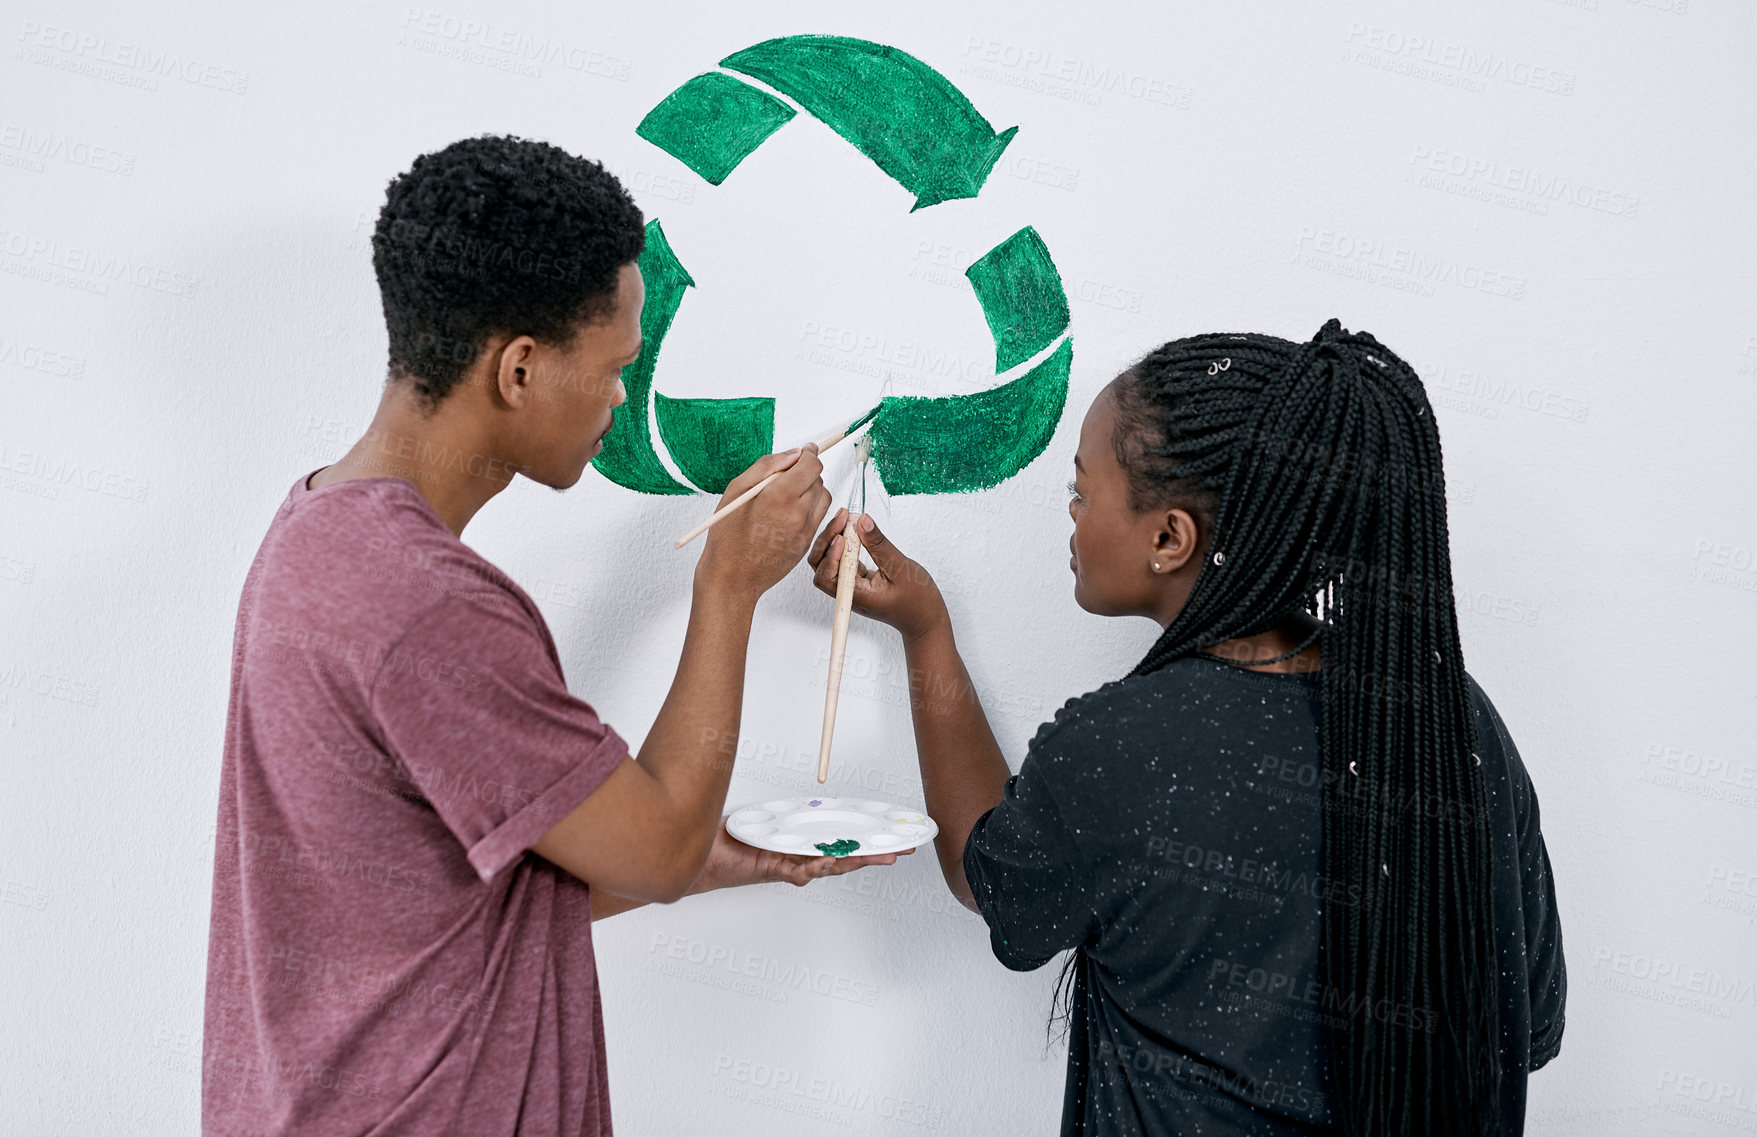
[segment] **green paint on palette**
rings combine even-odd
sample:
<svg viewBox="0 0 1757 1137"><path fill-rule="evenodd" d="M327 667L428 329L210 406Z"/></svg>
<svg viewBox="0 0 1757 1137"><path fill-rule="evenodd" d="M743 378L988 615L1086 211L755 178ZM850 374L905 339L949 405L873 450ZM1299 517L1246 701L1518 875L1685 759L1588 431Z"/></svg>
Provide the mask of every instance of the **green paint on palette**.
<svg viewBox="0 0 1757 1137"><path fill-rule="evenodd" d="M1032 226L1026 226L988 252L965 271L981 304L996 347L996 374L1003 373L1048 347L1070 324L1069 308L1058 273L1043 240Z"/></svg>
<svg viewBox="0 0 1757 1137"><path fill-rule="evenodd" d="M815 847L824 854L835 857L843 857L853 852L859 848L859 841L852 839L842 839L829 843L816 843Z"/></svg>
<svg viewBox="0 0 1757 1137"><path fill-rule="evenodd" d="M882 411L873 426L873 459L884 487L892 495L964 492L991 487L1012 476L1041 453L1052 436L1064 409L1072 358L1071 337L1025 375L999 387L974 394L936 398L887 396L882 402Z"/></svg>
<svg viewBox="0 0 1757 1137"><path fill-rule="evenodd" d="M652 109L636 128L636 134L666 150L713 185L720 185L739 163L798 112L776 98L738 79L712 72L692 78Z"/></svg>
<svg viewBox="0 0 1757 1137"><path fill-rule="evenodd" d="M775 400L771 398L683 399L655 393L655 417L660 435L680 470L697 486L713 493L723 493L731 480L773 449Z"/></svg>
<svg viewBox="0 0 1757 1137"><path fill-rule="evenodd" d="M645 283L646 297L641 317L643 344L640 356L621 373L627 396L625 402L613 411L613 422L592 465L611 481L639 492L655 494L689 494L695 491L672 477L653 452L648 417L649 394L659 350L686 289L695 283L673 253L657 218L646 225L646 243L637 263Z"/></svg>
<svg viewBox="0 0 1757 1137"><path fill-rule="evenodd" d="M722 59L719 66L756 78L796 102L871 159L917 199L911 211L949 200L975 197L1018 128L997 133L957 87L930 66L897 48L853 38L802 34L769 40Z"/></svg>

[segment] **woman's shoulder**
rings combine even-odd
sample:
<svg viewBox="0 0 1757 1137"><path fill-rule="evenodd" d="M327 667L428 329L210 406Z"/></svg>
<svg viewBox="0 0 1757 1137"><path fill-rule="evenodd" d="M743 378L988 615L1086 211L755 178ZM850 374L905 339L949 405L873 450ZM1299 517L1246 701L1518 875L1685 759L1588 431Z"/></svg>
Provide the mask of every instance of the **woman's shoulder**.
<svg viewBox="0 0 1757 1137"><path fill-rule="evenodd" d="M1108 681L1093 690L1067 698L1050 719L1041 724L1038 729L1039 734L1077 724L1112 706L1125 696L1125 690L1132 680L1131 676Z"/></svg>
<svg viewBox="0 0 1757 1137"><path fill-rule="evenodd" d="M1475 719L1478 750L1478 757L1486 762L1491 775L1491 787L1504 778L1512 793L1515 809L1522 816L1530 810L1535 793L1520 750L1499 711L1479 682L1467 670L1465 676Z"/></svg>
<svg viewBox="0 0 1757 1137"><path fill-rule="evenodd" d="M1041 723L1032 741L1033 750L1054 743L1065 746L1093 738L1111 744L1129 736L1131 726L1152 725L1156 737L1163 742L1167 730L1186 720L1188 711L1213 699L1218 685L1233 682L1238 669L1187 657L1173 661L1150 673L1111 680L1094 689L1067 699L1048 721ZM1267 677L1284 680L1300 678L1289 674ZM1247 678L1265 678L1246 672Z"/></svg>
<svg viewBox="0 0 1757 1137"><path fill-rule="evenodd" d="M1467 669L1464 673L1468 692L1477 726L1479 745L1488 747L1499 753L1505 753L1510 762L1518 762L1517 749L1497 708L1477 679Z"/></svg>
<svg viewBox="0 0 1757 1137"><path fill-rule="evenodd" d="M1109 721L1117 711L1138 701L1151 677L1131 675L1105 682L1096 689L1067 698L1050 719L1040 724L1033 742L1051 737L1078 734Z"/></svg>

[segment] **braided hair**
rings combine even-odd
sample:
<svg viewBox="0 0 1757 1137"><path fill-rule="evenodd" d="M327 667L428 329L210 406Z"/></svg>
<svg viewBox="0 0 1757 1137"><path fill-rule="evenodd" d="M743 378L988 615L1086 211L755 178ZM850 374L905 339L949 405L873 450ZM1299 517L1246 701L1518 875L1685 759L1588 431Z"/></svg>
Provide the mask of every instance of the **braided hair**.
<svg viewBox="0 0 1757 1137"><path fill-rule="evenodd" d="M1367 333L1349 333L1333 318L1305 345L1258 334L1206 334L1165 344L1118 377L1116 445L1134 509L1186 505L1209 533L1206 552L1186 604L1130 674L1141 675L1230 639L1261 633L1301 611L1319 619L1324 642L1320 679L1323 875L1361 888L1361 903L1324 905L1320 970L1324 985L1353 1015L1327 1018L1336 1119L1348 1135L1494 1134L1500 1073L1486 796L1453 599L1440 443L1432 410L1414 370Z"/></svg>

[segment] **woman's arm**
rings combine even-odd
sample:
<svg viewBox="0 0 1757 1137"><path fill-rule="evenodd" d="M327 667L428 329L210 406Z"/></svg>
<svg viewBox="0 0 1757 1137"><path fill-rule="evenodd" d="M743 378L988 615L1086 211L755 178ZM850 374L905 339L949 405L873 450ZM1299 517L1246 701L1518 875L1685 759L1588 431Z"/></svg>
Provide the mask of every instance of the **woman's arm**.
<svg viewBox="0 0 1757 1137"><path fill-rule="evenodd" d="M963 867L966 842L977 820L1001 801L1003 786L1011 775L959 653L948 618L942 625L905 642L914 729L927 812L940 827L934 844L949 891L967 908L977 910Z"/></svg>
<svg viewBox="0 0 1757 1137"><path fill-rule="evenodd" d="M929 573L890 544L869 516L860 518L861 543L873 559L876 570L861 568L854 595L854 610L899 629L905 646L915 738L920 762L926 810L940 828L934 844L949 891L966 907L977 910L962 866L966 843L977 820L1001 801L1004 784L1011 775L955 643L947 607ZM816 570L815 584L833 596L847 512L840 509L816 540L808 559Z"/></svg>

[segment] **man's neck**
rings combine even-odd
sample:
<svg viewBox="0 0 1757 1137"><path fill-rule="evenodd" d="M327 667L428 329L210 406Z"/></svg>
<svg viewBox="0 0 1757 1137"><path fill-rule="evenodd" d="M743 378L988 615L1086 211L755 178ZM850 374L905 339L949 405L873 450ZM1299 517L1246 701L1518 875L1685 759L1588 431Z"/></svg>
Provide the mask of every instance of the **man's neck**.
<svg viewBox="0 0 1757 1137"><path fill-rule="evenodd" d="M412 483L453 533L459 536L477 511L510 482L515 469L498 454L488 438L468 429L460 407L444 405L431 417L422 413L411 396L398 384L389 384L367 431L341 459L315 474L307 484L312 490L339 481L371 477L396 476ZM457 390L450 401L468 393Z"/></svg>

